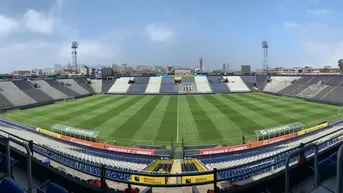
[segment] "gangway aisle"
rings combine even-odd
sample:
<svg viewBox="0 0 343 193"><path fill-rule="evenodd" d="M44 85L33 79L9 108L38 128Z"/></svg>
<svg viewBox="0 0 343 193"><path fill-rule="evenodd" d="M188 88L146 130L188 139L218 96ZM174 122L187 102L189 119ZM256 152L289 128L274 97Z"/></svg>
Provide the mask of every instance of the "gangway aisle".
<svg viewBox="0 0 343 193"><path fill-rule="evenodd" d="M147 87L145 91L145 93L160 93L161 84L162 82L162 78L160 77L150 77L150 79Z"/></svg>
<svg viewBox="0 0 343 193"><path fill-rule="evenodd" d="M194 78L197 88L197 92L204 93L211 93L212 91L207 78L206 76L195 76Z"/></svg>
<svg viewBox="0 0 343 193"><path fill-rule="evenodd" d="M128 90L130 86L129 81L130 81L130 77L122 77L116 80L116 81L111 87L108 91L107 93L127 93Z"/></svg>

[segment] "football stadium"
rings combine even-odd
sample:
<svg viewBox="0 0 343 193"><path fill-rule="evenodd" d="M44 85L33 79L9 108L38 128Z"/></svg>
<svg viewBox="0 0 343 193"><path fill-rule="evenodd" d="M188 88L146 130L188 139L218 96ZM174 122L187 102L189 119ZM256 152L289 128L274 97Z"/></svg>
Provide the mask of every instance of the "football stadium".
<svg viewBox="0 0 343 193"><path fill-rule="evenodd" d="M173 74L128 75L118 74L110 78L98 79L82 76L68 77L25 77L3 76L0 81L0 150L1 154L0 171L3 175L0 185L0 192L67 192L178 192L259 192L328 192L327 184L342 180L340 174L341 166L343 130L343 75L264 75L190 74Z"/></svg>

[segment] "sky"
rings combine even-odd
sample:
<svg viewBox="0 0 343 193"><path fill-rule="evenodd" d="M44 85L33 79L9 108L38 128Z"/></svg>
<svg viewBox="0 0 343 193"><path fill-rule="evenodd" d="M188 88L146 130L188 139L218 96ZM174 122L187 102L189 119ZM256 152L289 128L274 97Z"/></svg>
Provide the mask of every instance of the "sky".
<svg viewBox="0 0 343 193"><path fill-rule="evenodd" d="M259 69L263 67L263 50L261 46L262 41L269 41L269 51L268 63L270 67L301 67L305 66L320 67L327 65L337 66L338 59L343 58L343 17L341 13L343 1L339 0L103 0L99 1L83 0L0 0L0 73L37 68L46 68L51 67L55 64L64 64L71 63L71 42L76 40L79 44L78 53L78 63L90 65L105 65L126 63L133 66L151 64L193 66L198 66L199 57L204 57L203 66L208 69L221 69L223 63L230 63L231 69L239 69L240 65L251 65L253 69Z"/></svg>

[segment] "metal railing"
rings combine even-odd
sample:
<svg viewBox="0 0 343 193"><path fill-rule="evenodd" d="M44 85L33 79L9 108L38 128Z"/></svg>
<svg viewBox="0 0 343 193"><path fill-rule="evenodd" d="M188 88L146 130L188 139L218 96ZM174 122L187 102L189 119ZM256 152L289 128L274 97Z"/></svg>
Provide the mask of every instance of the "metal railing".
<svg viewBox="0 0 343 193"><path fill-rule="evenodd" d="M289 193L289 165L290 159L296 156L301 155L299 156L304 156L305 151L311 149L315 149L314 158L314 163L315 181L314 186L317 187L319 182L319 178L318 159L318 148L316 144L310 144L306 146L293 152L289 154L286 160L285 167L285 193Z"/></svg>
<svg viewBox="0 0 343 193"><path fill-rule="evenodd" d="M170 178L181 178L181 182L183 177L196 176L208 175L210 174L214 176L213 180L211 180L200 182L185 184L146 184L144 183L125 180L109 178L107 177L108 180L110 180L121 183L125 183L125 184L129 183L134 185L154 187L176 187L195 186L209 184L213 184L216 188L218 182L228 181L232 181L234 178L238 178L276 166L278 164L285 163L284 159L277 162L272 163L272 164L257 168L253 170L249 171L245 173L242 173L231 178L224 178L218 179L218 172L224 172L228 170L227 168L219 169L215 169L210 171L198 172L192 172L180 174L154 174L138 172L126 171L116 170L105 167L104 169L109 172L126 173L126 174L135 175L143 177L165 177L166 181ZM34 145L44 149L50 151L63 157L69 159L74 159L62 153L47 149L47 147L36 144ZM89 166L99 169L101 172L101 164L97 165L89 163L83 163ZM100 176L93 173L89 173L83 170L75 168L74 169L87 174L98 177ZM315 144L310 144L305 148L316 146ZM63 165L67 164L57 161L59 160L51 159ZM27 140L17 136L15 137L25 141ZM290 154L289 157L293 156L297 151ZM74 161L82 163L82 161L78 160L74 160ZM236 167L242 167L241 165ZM287 161L289 162L290 157ZM327 143L326 141L322 143ZM36 152L40 154L42 153ZM8 134L11 135L13 134Z"/></svg>
<svg viewBox="0 0 343 193"><path fill-rule="evenodd" d="M337 192L335 193L343 193L343 145L341 145L338 151L337 158L337 188L336 186Z"/></svg>
<svg viewBox="0 0 343 193"><path fill-rule="evenodd" d="M7 137L1 137L0 139L0 143L4 145L5 145L6 149L7 163L6 167L7 175L10 176L12 175L11 164L11 153L10 148L11 150L10 142L16 143L17 144L25 148L26 152L27 166L27 189L28 193L32 193L32 189L35 187L32 184L32 173L31 156L31 152L28 143L26 143L12 137L13 136L9 136Z"/></svg>
<svg viewBox="0 0 343 193"><path fill-rule="evenodd" d="M241 168L249 165L250 164L256 164L256 162L253 162L246 164L229 168L215 169L210 171L198 172L191 172L180 174L153 174L138 172L116 170L109 168L104 167L106 171L111 172L124 173L132 175L151 177L162 177L166 178L166 182L170 178L181 178L182 182L182 178L192 176L213 175L213 180L204 181L200 182L185 184L148 184L144 183L125 180L110 178L107 177L107 179L121 183L129 183L135 185L155 187L174 187L195 186L209 184L213 184L215 189L218 182L228 181L232 181L238 178L270 168L272 169L279 164L284 163L291 160L287 158L267 165L262 167L256 168L247 172L236 175L232 177L218 179L219 172L224 172L229 170ZM78 160L72 158L72 157L62 153L48 149L48 147L37 144L34 145L54 153L64 157L87 165L95 168L101 170L101 164L93 164L89 162L85 162ZM289 153L289 157L295 154L291 152L295 149L290 149L275 155L263 159L258 161L260 163L269 159L273 159L283 153ZM342 128L331 132L325 135L310 141L308 146L314 146L313 142L326 136L339 132L343 130ZM6 131L0 130L0 131L7 134L8 136L12 136L11 139L17 139L24 141L20 143L23 143L28 140L14 135ZM100 177L93 173L87 173L86 171L78 169L73 167L74 169L87 174L98 177ZM63 165L67 165L66 164L52 158L52 160L56 161ZM333 139L335 139L343 135L343 134L339 134L341 135L336 135ZM330 140L320 143L323 144L327 143L332 139L328 139ZM36 152L39 154L44 155L38 152Z"/></svg>

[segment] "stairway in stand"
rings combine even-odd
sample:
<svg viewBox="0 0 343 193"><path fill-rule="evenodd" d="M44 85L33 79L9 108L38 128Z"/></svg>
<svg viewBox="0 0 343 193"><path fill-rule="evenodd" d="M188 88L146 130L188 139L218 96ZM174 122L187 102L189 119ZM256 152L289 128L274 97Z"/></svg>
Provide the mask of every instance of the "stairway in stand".
<svg viewBox="0 0 343 193"><path fill-rule="evenodd" d="M180 159L175 159L177 160L174 160L171 170L171 172L169 173L174 174L181 174L182 172L181 167L181 163ZM176 179L176 177L173 177L168 179L168 184L172 184L181 183L181 181L180 183L181 179L179 180Z"/></svg>

